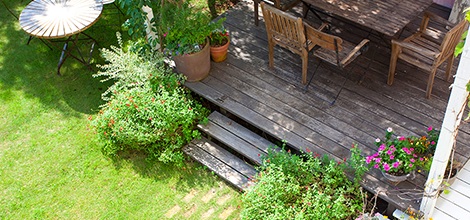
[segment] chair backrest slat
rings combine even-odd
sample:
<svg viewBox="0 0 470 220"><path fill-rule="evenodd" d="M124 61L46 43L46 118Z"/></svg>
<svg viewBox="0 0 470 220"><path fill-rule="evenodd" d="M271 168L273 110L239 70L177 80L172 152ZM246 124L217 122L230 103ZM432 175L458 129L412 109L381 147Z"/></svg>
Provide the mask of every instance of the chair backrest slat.
<svg viewBox="0 0 470 220"><path fill-rule="evenodd" d="M341 38L336 36L319 31L315 29L307 29L306 34L308 39L314 44L327 49L335 51L335 39L338 47L338 51L342 51L343 47L341 45L343 41Z"/></svg>
<svg viewBox="0 0 470 220"><path fill-rule="evenodd" d="M262 3L261 7L263 11L266 28L268 33L268 37L272 37L280 39L287 42L288 44L297 48L300 48L304 46L306 41L302 19L288 14L277 9L269 5Z"/></svg>
<svg viewBox="0 0 470 220"><path fill-rule="evenodd" d="M445 36L439 49L441 52L440 58L447 58L450 53L454 53L455 48L460 41L461 39L462 34L464 33L468 26L468 22L464 19L447 33Z"/></svg>

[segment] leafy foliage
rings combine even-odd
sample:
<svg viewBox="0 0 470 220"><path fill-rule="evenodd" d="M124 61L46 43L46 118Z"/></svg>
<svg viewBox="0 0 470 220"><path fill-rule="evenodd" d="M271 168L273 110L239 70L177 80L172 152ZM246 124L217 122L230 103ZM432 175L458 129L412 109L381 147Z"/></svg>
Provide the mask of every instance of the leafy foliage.
<svg viewBox="0 0 470 220"><path fill-rule="evenodd" d="M260 174L252 180L253 184L242 197L242 201L243 207L241 215L241 219L347 219L354 219L362 209L362 203L360 190L357 182L349 181L345 173L348 165L342 161L338 162L331 160L326 156L322 158L315 153L304 158L294 155L282 150L278 153L270 149L263 162L263 166L259 167ZM353 147L353 158L363 161L360 156L355 154L360 153L359 149ZM363 162L356 161L348 164L353 166L356 164L363 167L358 169L364 171Z"/></svg>
<svg viewBox="0 0 470 220"><path fill-rule="evenodd" d="M127 51L123 49L123 45L120 33L116 33L118 41L119 47L111 45L111 49L102 48L101 51L102 57L109 63L102 65L96 65L102 70L92 76L95 77L106 77L100 81L102 82L109 81L114 81L114 84L107 89L102 95L102 99L106 101L110 100L109 94L113 91L124 90L136 87L137 86L141 86L147 82L150 76L158 77L162 80L174 78L177 80L179 75L174 75L169 68L165 68L164 58L161 53L137 53L135 49L131 48ZM172 76L168 78L167 76Z"/></svg>
<svg viewBox="0 0 470 220"><path fill-rule="evenodd" d="M199 132L193 128L199 120L203 120L207 114L207 110L191 98L189 94L180 84L181 76L173 73L163 61L162 55L158 52L154 54L143 53L139 54L133 50L123 51L121 39L119 40L120 47L114 47L110 50L103 49L103 56L109 63L101 67L106 71L93 75L97 77L102 76L106 77L103 81L112 80L116 81L103 95L109 102L101 108L97 116L90 116L91 128L101 141L106 142L102 149L105 155L115 155L122 150L144 150L152 157L164 162L180 162L184 159L182 153L179 149L192 139L199 136Z"/></svg>
<svg viewBox="0 0 470 220"><path fill-rule="evenodd" d="M204 45L207 38L211 33L215 29L222 26L223 19L213 23L209 23L210 21L208 17L200 11L195 11L187 2L180 5L170 4L166 4L161 7L161 25L165 50L170 55L184 55L197 52L204 48L200 45Z"/></svg>
<svg viewBox="0 0 470 220"><path fill-rule="evenodd" d="M466 39L468 31L468 30L463 33L461 38L461 42L458 43L456 47L454 53L456 58L461 52L462 54L463 49ZM470 8L466 8L464 11L466 15L465 18L469 23L470 21Z"/></svg>

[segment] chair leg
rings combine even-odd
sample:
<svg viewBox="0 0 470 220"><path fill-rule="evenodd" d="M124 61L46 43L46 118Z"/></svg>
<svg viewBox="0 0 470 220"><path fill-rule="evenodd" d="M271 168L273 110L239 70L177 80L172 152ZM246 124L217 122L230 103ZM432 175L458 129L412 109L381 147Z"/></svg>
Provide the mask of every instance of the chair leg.
<svg viewBox="0 0 470 220"><path fill-rule="evenodd" d="M447 61L447 65L445 79L447 81L449 81L450 78L453 65L453 62L455 57L452 53L452 56L451 54Z"/></svg>
<svg viewBox="0 0 470 220"><path fill-rule="evenodd" d="M388 78L388 85L392 85L395 73L396 65L398 57L399 47L398 45L392 43L392 49L390 62Z"/></svg>
<svg viewBox="0 0 470 220"><path fill-rule="evenodd" d="M432 89L435 76L435 75L437 68L436 66L431 72L429 76L426 92L426 97L428 100L431 96Z"/></svg>
<svg viewBox="0 0 470 220"><path fill-rule="evenodd" d="M270 38L268 39L269 51L269 67L272 68L273 66L273 50L274 44L272 38Z"/></svg>
<svg viewBox="0 0 470 220"><path fill-rule="evenodd" d="M255 25L257 26L259 25L259 21L258 2L257 0L254 0L254 15Z"/></svg>
<svg viewBox="0 0 470 220"><path fill-rule="evenodd" d="M302 52L302 83L304 85L306 85L307 81L307 75L308 59L308 53L306 49L303 49Z"/></svg>

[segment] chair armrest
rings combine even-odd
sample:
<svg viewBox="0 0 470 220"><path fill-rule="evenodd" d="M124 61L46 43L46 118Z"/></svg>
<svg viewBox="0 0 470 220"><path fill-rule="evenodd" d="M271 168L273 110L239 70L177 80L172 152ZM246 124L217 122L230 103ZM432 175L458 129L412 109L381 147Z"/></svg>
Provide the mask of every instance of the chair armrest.
<svg viewBox="0 0 470 220"><path fill-rule="evenodd" d="M321 22L323 23L319 26L321 27L315 28L313 23L310 21L303 19L303 24L305 25L306 29L311 28L309 29L314 29L320 31L320 32L327 27L329 27L327 26L330 24L326 23Z"/></svg>
<svg viewBox="0 0 470 220"><path fill-rule="evenodd" d="M340 66L345 66L353 60L358 56L367 51L368 51L370 43L370 40L368 39L363 39L358 45L349 52L347 56L342 59L340 63L342 65Z"/></svg>
<svg viewBox="0 0 470 220"><path fill-rule="evenodd" d="M394 39L392 41L392 45L394 44L400 46L400 47L408 49L426 56L430 56L435 58L441 53L439 52L434 51L421 47L417 46L408 42L403 41Z"/></svg>
<svg viewBox="0 0 470 220"><path fill-rule="evenodd" d="M455 26L455 24L431 12L427 11L424 16L429 18L431 20L444 24L448 26L453 27Z"/></svg>

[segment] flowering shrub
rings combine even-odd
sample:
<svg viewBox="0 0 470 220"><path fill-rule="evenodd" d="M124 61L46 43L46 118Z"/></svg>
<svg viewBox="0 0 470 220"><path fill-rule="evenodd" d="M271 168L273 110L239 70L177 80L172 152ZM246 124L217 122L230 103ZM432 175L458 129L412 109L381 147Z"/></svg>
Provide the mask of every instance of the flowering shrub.
<svg viewBox="0 0 470 220"><path fill-rule="evenodd" d="M217 29L212 31L212 32L209 36L211 46L222 46L226 44L229 40L229 35L228 31L224 28L220 29Z"/></svg>
<svg viewBox="0 0 470 220"><path fill-rule="evenodd" d="M118 151L131 149L144 150L148 152L150 156L164 162L177 162L182 161L183 157L182 152L177 150L192 139L199 136L199 132L193 129L198 120L202 120L205 115L205 112L201 105L189 99L181 87L164 87L155 93L149 86L144 86L140 87L135 87L128 90L115 91L111 101L106 104L95 117L90 116L92 129L99 138L107 143L103 148L103 152L108 155L116 155Z"/></svg>
<svg viewBox="0 0 470 220"><path fill-rule="evenodd" d="M369 166L379 169L387 173L396 174L406 174L413 170L418 166L422 166L427 159L426 154L435 149L436 143L439 133L431 127L428 130L428 137L424 136L419 138L413 136L407 137L402 136L392 140L391 139L393 132L392 128L387 128L385 136L386 140L384 142L377 138L376 143L378 150L374 155L366 157L366 162Z"/></svg>
<svg viewBox="0 0 470 220"><path fill-rule="evenodd" d="M121 48L113 48L113 50L103 50L103 55L109 63L101 67L106 71L98 73L94 77L103 76L107 77L104 81L112 79L115 83L103 95L108 101L101 109L97 115L88 117L91 122L90 126L92 133L105 143L102 150L105 155L115 155L124 150L143 150L147 152L150 158L155 158L164 162L181 162L183 158L182 152L178 150L192 139L199 136L199 132L194 129L196 124L207 116L207 110L191 98L188 92L181 86L182 80L180 75L172 73L167 65L163 63L163 56L157 52L153 54L138 53L131 50L124 52L120 43Z"/></svg>
<svg viewBox="0 0 470 220"><path fill-rule="evenodd" d="M205 43L205 41L210 34L212 30L222 26L223 19L213 23L209 23L209 18L200 11L196 11L190 7L189 3L185 2L179 6L174 4L164 4L161 8L161 24L160 28L163 35L163 45L165 49L164 53L173 56L179 56L194 53L202 50Z"/></svg>
<svg viewBox="0 0 470 220"><path fill-rule="evenodd" d="M353 156L351 160L359 159L360 161L351 162L345 159L338 163L333 160L329 160L327 156L321 158L318 154L314 153L306 158L302 158L296 155L292 155L282 150L279 154L270 149L264 160L263 166L259 167L260 174L256 177L252 177L252 185L242 197L242 208L241 219L313 219L317 220L326 219L354 219L362 209L362 203L359 183L350 181L345 174L345 170L348 164L360 164L359 170L364 170L362 157L360 157L360 150L353 147Z"/></svg>

